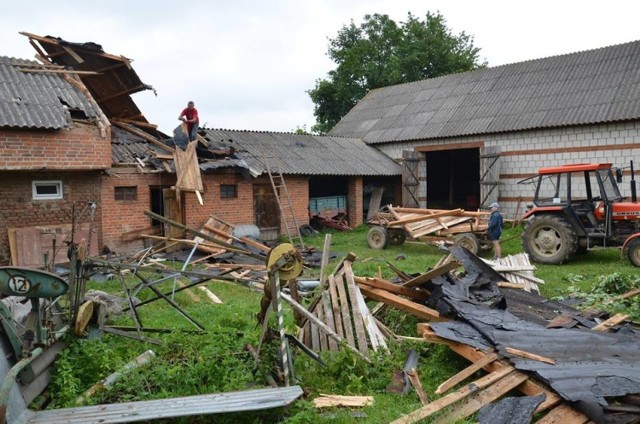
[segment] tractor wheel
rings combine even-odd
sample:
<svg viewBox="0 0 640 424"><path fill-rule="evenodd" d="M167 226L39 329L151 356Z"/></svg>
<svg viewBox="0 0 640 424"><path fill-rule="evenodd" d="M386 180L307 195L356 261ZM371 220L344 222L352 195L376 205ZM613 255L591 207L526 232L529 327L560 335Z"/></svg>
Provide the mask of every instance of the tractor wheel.
<svg viewBox="0 0 640 424"><path fill-rule="evenodd" d="M480 247L480 243L476 235L472 233L464 233L453 236L454 243L457 245L465 248L475 255L477 255L479 251Z"/></svg>
<svg viewBox="0 0 640 424"><path fill-rule="evenodd" d="M640 237L636 237L630 241L627 247L627 256L631 263L636 267L640 267Z"/></svg>
<svg viewBox="0 0 640 424"><path fill-rule="evenodd" d="M541 215L527 222L522 237L524 250L530 257L534 261L547 264L561 264L566 262L573 258L578 249L578 239L574 229L562 216L546 215Z"/></svg>
<svg viewBox="0 0 640 424"><path fill-rule="evenodd" d="M388 230L387 228L388 240L389 238L388 243L391 245L402 245L406 240L406 234L404 229L393 228L393 229L389 228Z"/></svg>
<svg viewBox="0 0 640 424"><path fill-rule="evenodd" d="M378 226L374 226L370 228L367 234L367 243L370 248L375 249L385 249L387 245L389 237L385 228Z"/></svg>

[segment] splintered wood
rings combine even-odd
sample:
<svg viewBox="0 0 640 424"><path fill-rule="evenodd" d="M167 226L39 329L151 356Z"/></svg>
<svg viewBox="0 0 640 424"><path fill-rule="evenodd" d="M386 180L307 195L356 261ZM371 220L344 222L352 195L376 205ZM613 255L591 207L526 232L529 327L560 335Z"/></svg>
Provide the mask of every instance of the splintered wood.
<svg viewBox="0 0 640 424"><path fill-rule="evenodd" d="M530 262L527 253L521 253L516 255L512 255L493 261L484 261L496 271L502 275L509 284L501 283L497 284L502 287L523 289L528 292L533 292L540 294L538 284L544 284L544 280L535 277L533 272L536 268Z"/></svg>
<svg viewBox="0 0 640 424"><path fill-rule="evenodd" d="M179 148L172 152L177 174L177 181L175 187L180 190L185 191L195 191L200 193L203 192L203 187L198 160L196 153L196 142L189 142L185 151Z"/></svg>
<svg viewBox="0 0 640 424"><path fill-rule="evenodd" d="M387 349L385 338L377 325L366 304L358 286L356 285L350 261L344 261L340 271L328 277L328 288L321 293L319 300L309 311L329 328L343 339L350 346L356 349L366 357L370 348L374 350ZM316 351L336 351L342 348L333 339L328 337L321 327L309 319L302 328L302 339L307 346Z"/></svg>
<svg viewBox="0 0 640 424"><path fill-rule="evenodd" d="M233 240L232 234L234 226L216 217L211 215L201 230L201 232L211 236L226 243L231 243ZM215 255L226 252L225 248L221 246L219 247L212 247L211 244L207 244L202 237L197 236L193 240L197 245L198 250Z"/></svg>
<svg viewBox="0 0 640 424"><path fill-rule="evenodd" d="M389 205L385 208L390 212L379 212L368 222L375 223L388 227L404 228L412 238L417 239L424 236L431 235L445 236L455 234L471 232L482 232L486 230L489 214L488 212L469 212L462 209L445 210L433 209L405 208L396 207Z"/></svg>

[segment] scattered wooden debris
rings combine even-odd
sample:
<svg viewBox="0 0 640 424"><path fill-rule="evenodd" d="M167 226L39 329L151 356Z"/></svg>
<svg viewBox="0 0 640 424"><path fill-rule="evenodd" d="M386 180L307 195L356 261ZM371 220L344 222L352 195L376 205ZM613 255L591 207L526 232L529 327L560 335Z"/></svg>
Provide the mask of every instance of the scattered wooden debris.
<svg viewBox="0 0 640 424"><path fill-rule="evenodd" d="M538 278L534 276L533 272L536 268L530 262L528 255L524 252L516 255L511 255L497 260L491 261L485 260L486 263L505 278L506 283L499 283L499 286L503 287L521 289L530 292L540 293L538 284L544 284L544 280Z"/></svg>

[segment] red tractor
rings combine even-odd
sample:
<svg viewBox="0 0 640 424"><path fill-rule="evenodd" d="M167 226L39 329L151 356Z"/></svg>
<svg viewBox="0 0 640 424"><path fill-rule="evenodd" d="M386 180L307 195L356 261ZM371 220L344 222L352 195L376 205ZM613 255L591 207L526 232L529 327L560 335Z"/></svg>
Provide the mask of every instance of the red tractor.
<svg viewBox="0 0 640 424"><path fill-rule="evenodd" d="M537 176L522 181L518 183L534 183L536 187L533 205L523 216L526 223L522 238L524 249L533 261L549 264L560 264L569 261L577 254L583 253L593 246L622 246L622 254L627 256L633 265L640 267L640 205L637 200L633 168L631 161L631 202L621 196L618 184L622 181L623 169L614 169L611 164L578 164L540 169Z"/></svg>

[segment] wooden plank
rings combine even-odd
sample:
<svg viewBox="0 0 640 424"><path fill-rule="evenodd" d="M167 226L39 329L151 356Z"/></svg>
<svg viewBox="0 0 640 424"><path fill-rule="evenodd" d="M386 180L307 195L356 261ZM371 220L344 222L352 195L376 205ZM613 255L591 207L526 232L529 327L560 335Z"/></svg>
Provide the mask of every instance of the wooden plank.
<svg viewBox="0 0 640 424"><path fill-rule="evenodd" d="M355 295L360 308L360 311L365 328L369 336L370 343L374 351L378 351L378 347L382 347L383 349L388 350L385 339L377 326L374 318L371 314L361 293L357 285L355 288Z"/></svg>
<svg viewBox="0 0 640 424"><path fill-rule="evenodd" d="M380 278L362 277L354 276L355 281L358 285L362 285L383 290L400 295L406 296L419 301L427 301L430 295L426 292L410 288L384 280Z"/></svg>
<svg viewBox="0 0 640 424"><path fill-rule="evenodd" d="M424 216L424 215L417 216L408 218L402 218L398 220L387 223L389 227L404 225L409 223L413 223L423 221L427 219L433 219L444 216L456 215L460 215L465 210L461 209L454 209L456 210L438 212L433 214Z"/></svg>
<svg viewBox="0 0 640 424"><path fill-rule="evenodd" d="M325 275L326 268L328 264L330 251L330 246L332 237L330 233L327 233L325 236L323 247L319 277L321 284L325 281Z"/></svg>
<svg viewBox="0 0 640 424"><path fill-rule="evenodd" d="M418 395L419 398L422 404L425 405L429 404L430 402L423 388L416 369L414 367L406 373L409 381Z"/></svg>
<svg viewBox="0 0 640 424"><path fill-rule="evenodd" d="M174 161L176 168L177 176L177 180L175 187L184 191L197 191L202 192L204 191L198 162L195 147L197 143L191 141L187 146L186 150L176 149L174 153Z"/></svg>
<svg viewBox="0 0 640 424"><path fill-rule="evenodd" d="M319 331L318 327L314 324L310 322L309 323L310 327L311 325L311 342L312 342L311 346L314 351L320 351L320 338Z"/></svg>
<svg viewBox="0 0 640 424"><path fill-rule="evenodd" d="M111 119L110 123L140 137L156 146L161 148L167 152L174 153L175 149L171 147L166 145L157 139L153 137L144 131L137 128L129 124L121 122L115 119Z"/></svg>
<svg viewBox="0 0 640 424"><path fill-rule="evenodd" d="M442 275L448 272L461 266L461 264L454 260L453 260L426 272L414 278L403 283L402 285L409 288L418 286L423 284L438 276Z"/></svg>
<svg viewBox="0 0 640 424"><path fill-rule="evenodd" d="M162 227L158 225L154 226L148 227L142 229L130 231L123 233L121 233L120 238L123 241L130 241L135 240L141 238L143 234L150 235L157 235L162 233Z"/></svg>
<svg viewBox="0 0 640 424"><path fill-rule="evenodd" d="M181 291L188 295L191 300L195 303L199 303L200 302L200 298L196 295L189 289L186 289ZM184 288L186 286L185 285L182 281L178 280L177 279L177 284L180 288Z"/></svg>
<svg viewBox="0 0 640 424"><path fill-rule="evenodd" d="M374 396L352 396L332 395L322 394L313 400L314 407L319 408L342 406L345 407L361 407L373 405L374 401Z"/></svg>
<svg viewBox="0 0 640 424"><path fill-rule="evenodd" d="M357 345L360 352L366 355L368 352L368 346L365 331L364 323L362 319L362 312L356 296L356 286L353 278L353 274L350 261L344 261L344 273L347 291L349 296L350 304L354 323Z"/></svg>
<svg viewBox="0 0 640 424"><path fill-rule="evenodd" d="M252 239L247 237L240 237L239 240L244 243L248 245L256 248L267 253L272 249L267 246Z"/></svg>
<svg viewBox="0 0 640 424"><path fill-rule="evenodd" d="M466 385L459 390L434 401L427 405L403 417L392 422L392 424L405 424L418 422L420 420L428 417L446 407L465 398L480 389L487 387L496 382L504 378L516 370L512 367L506 367L486 375L477 380L472 384Z"/></svg>
<svg viewBox="0 0 640 424"><path fill-rule="evenodd" d="M348 300L344 284L344 274L342 273L335 276L335 281L338 292L340 302L341 314L343 322L343 327L345 331L345 336L348 344L356 348L355 338L353 332L353 325L351 321L351 316L349 312Z"/></svg>
<svg viewBox="0 0 640 424"><path fill-rule="evenodd" d="M18 257L16 241L16 229L14 228L9 228L7 229L8 235L9 247L11 259L11 265L16 266L18 265Z"/></svg>
<svg viewBox="0 0 640 424"><path fill-rule="evenodd" d="M433 321L445 321L446 319L440 316L440 314L435 310L400 297L382 290L362 287L361 290L362 294L370 298L384 303L387 305L395 307L418 317Z"/></svg>
<svg viewBox="0 0 640 424"><path fill-rule="evenodd" d="M563 403L548 412L549 413L539 420L538 419L537 424L583 424L588 422L589 418L582 413L572 408L567 403Z"/></svg>
<svg viewBox="0 0 640 424"><path fill-rule="evenodd" d="M537 361L545 363L552 365L556 365L556 361L554 359L535 354L533 353L518 349L509 347L505 347L505 351L510 354L516 356Z"/></svg>
<svg viewBox="0 0 640 424"><path fill-rule="evenodd" d="M318 304L315 310L315 313L319 321L320 321L326 324L324 309L324 304L321 300ZM323 332L319 332L319 350L324 351L328 350L327 335Z"/></svg>
<svg viewBox="0 0 640 424"><path fill-rule="evenodd" d="M344 338L345 334L343 328L343 323L342 316L340 310L340 304L334 275L329 275L329 291L331 299L332 309L335 324L335 328L338 335Z"/></svg>
<svg viewBox="0 0 640 424"><path fill-rule="evenodd" d="M335 321L329 293L327 291L323 291L322 296L325 318L324 322L328 325L331 330L336 332L339 335L336 330ZM329 337L328 344L328 349L331 351L338 351L338 346L335 340Z"/></svg>
<svg viewBox="0 0 640 424"><path fill-rule="evenodd" d="M629 315L621 314L623 313L618 313L605 321L591 328L591 330L596 331L606 331L611 328L625 321L629 318Z"/></svg>
<svg viewBox="0 0 640 424"><path fill-rule="evenodd" d="M453 387L466 379L490 363L498 359L499 355L496 353L491 353L486 355L468 367L458 373L439 385L435 393L440 395L444 393Z"/></svg>
<svg viewBox="0 0 640 424"><path fill-rule="evenodd" d="M206 294L207 298L209 298L213 304L223 304L222 300L218 297L206 287L204 286L198 286L198 288Z"/></svg>
<svg viewBox="0 0 640 424"><path fill-rule="evenodd" d="M334 338L340 345L344 340L321 321L300 304L294 301L291 297L284 293L281 293L281 298L292 306L296 310L297 310L309 320L317 325L319 329L325 333L330 337ZM346 347L356 354L369 363L371 363L367 356L364 355L352 346L347 344L345 344Z"/></svg>
<svg viewBox="0 0 640 424"><path fill-rule="evenodd" d="M450 412L437 418L434 422L436 424L446 424L453 423L468 417L478 411L481 407L496 400L524 382L529 377L521 373L512 373L499 381L478 393L474 394L463 403L458 405Z"/></svg>

